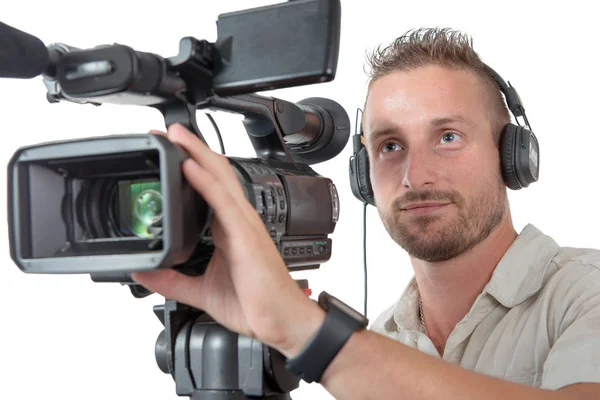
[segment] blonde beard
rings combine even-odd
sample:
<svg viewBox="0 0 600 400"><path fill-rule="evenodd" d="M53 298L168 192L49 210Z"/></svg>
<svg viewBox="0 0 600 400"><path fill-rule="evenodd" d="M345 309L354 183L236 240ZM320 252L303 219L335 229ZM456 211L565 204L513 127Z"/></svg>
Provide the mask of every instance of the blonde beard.
<svg viewBox="0 0 600 400"><path fill-rule="evenodd" d="M391 214L380 213L381 218L388 233L408 254L418 259L429 262L438 262L452 259L468 251L488 237L503 220L508 211L508 200L505 187L502 183L502 187L485 188L467 204L463 197L456 191L446 194L437 192L421 193L411 197L418 198L422 201L431 200L451 199L455 203L448 207L456 207L458 212L453 218L449 219L447 215L437 216L423 216L410 222L402 220L402 211L398 208L399 200L393 202ZM440 226L441 221L445 222Z"/></svg>

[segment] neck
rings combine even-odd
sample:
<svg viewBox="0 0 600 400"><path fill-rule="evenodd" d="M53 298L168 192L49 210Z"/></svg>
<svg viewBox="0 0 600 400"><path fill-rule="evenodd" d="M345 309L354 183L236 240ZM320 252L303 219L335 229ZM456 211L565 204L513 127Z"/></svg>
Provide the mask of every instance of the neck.
<svg viewBox="0 0 600 400"><path fill-rule="evenodd" d="M442 356L444 348L448 337L458 322L460 322L469 311L477 297L489 281L496 266L506 251L516 238L517 234L512 224L509 212L502 223L485 239L468 252L456 258L447 261L431 263L411 258L415 272L415 276L422 299L424 316L428 335Z"/></svg>

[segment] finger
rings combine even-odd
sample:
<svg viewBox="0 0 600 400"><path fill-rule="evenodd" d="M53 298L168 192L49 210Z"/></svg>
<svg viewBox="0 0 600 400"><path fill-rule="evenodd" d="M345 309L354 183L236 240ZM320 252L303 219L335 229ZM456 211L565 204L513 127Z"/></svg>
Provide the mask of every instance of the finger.
<svg viewBox="0 0 600 400"><path fill-rule="evenodd" d="M246 196L234 171L232 166L227 158L213 151L195 135L186 128L179 124L174 124L169 127L167 135L171 141L182 146L199 165L213 174L236 196Z"/></svg>
<svg viewBox="0 0 600 400"><path fill-rule="evenodd" d="M207 144L203 142L200 138L191 132L186 128L180 124L172 124L168 129L167 134L170 140L180 145L204 168L211 170L211 166L214 166L215 163L223 163L224 157L211 150Z"/></svg>
<svg viewBox="0 0 600 400"><path fill-rule="evenodd" d="M151 130L147 133L151 134L160 135L166 136L167 134L166 132L159 130Z"/></svg>
<svg viewBox="0 0 600 400"><path fill-rule="evenodd" d="M197 192L201 195L211 208L213 208L217 217L226 233L235 237L242 235L247 232L250 225L250 221L247 217L249 213L245 206L240 205L239 200L225 187L221 181L207 170L203 168L193 159L188 159L184 161L182 168L187 180Z"/></svg>
<svg viewBox="0 0 600 400"><path fill-rule="evenodd" d="M146 288L163 296L168 299L174 300L200 309L204 309L206 292L203 286L203 276L199 276L191 277L178 272L172 269L163 269L159 270L144 272L135 272L131 275L133 280Z"/></svg>

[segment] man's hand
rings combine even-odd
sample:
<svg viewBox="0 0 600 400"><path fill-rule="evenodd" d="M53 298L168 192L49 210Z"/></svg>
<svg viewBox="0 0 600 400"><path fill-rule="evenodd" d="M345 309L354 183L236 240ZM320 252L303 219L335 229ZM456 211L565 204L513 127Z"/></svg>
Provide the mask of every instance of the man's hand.
<svg viewBox="0 0 600 400"><path fill-rule="evenodd" d="M187 276L170 269L132 274L133 279L145 287L168 298L197 308L206 312L219 323L230 330L252 337L290 357L296 354L320 326L326 316L317 304L309 299L290 276L283 260L258 213L248 201L229 161L223 156L214 152L196 136L178 123L169 127L166 135L171 142L181 145L191 156L183 164L182 169L187 180L214 210L211 226L215 250L204 275L196 277Z"/></svg>

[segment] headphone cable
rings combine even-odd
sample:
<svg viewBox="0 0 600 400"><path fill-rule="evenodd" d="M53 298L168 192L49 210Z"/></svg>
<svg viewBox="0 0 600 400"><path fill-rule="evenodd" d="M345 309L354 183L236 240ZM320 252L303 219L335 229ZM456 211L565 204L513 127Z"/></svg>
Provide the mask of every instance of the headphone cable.
<svg viewBox="0 0 600 400"><path fill-rule="evenodd" d="M366 230L367 208L368 204L365 201L363 211L363 253L364 275L364 313L365 319L367 316L367 303L368 293L367 276L368 278L367 271L367 255L366 238L367 238L366 234Z"/></svg>
<svg viewBox="0 0 600 400"><path fill-rule="evenodd" d="M368 278L367 270L367 266L366 229L367 209L368 203L364 201L363 206L363 255L364 277L364 313L365 319L367 316L368 290L367 278ZM362 132L362 118L363 112L361 108L357 108L356 112L355 127L355 133L352 138L353 142L353 150L354 154L358 153L362 146L362 140L361 142ZM359 122L359 116L361 117Z"/></svg>

